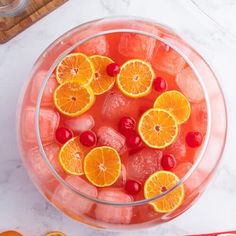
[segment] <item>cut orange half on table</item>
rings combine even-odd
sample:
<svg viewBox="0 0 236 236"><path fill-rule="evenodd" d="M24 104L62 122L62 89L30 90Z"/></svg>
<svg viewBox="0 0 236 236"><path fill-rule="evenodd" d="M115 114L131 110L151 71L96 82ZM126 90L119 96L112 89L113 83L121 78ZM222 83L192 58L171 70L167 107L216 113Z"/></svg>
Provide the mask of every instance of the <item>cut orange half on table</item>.
<svg viewBox="0 0 236 236"><path fill-rule="evenodd" d="M63 83L69 81L76 81L82 85L89 85L92 81L94 77L94 67L92 63L89 58L85 54L79 53L73 53L68 55L59 63L59 64L56 69L56 76L58 83L62 84Z"/></svg>
<svg viewBox="0 0 236 236"><path fill-rule="evenodd" d="M84 174L83 169L83 159L85 154L85 150L79 140L79 137L75 137L66 142L61 148L59 154L59 162L63 169L68 173L74 175L82 175Z"/></svg>
<svg viewBox="0 0 236 236"><path fill-rule="evenodd" d="M123 64L117 77L117 83L120 90L127 96L136 98L138 97L142 97L146 95L151 91L152 85L154 78L154 72L152 68L149 64L144 61L136 59L132 60L130 60Z"/></svg>
<svg viewBox="0 0 236 236"><path fill-rule="evenodd" d="M110 186L111 185L116 182L119 177L121 170L121 162L120 157L117 151L114 149L110 147L106 146L101 146L103 147L97 147L93 149L88 153L84 159L84 171L85 175L90 182L94 185L100 187Z"/></svg>
<svg viewBox="0 0 236 236"><path fill-rule="evenodd" d="M191 111L190 103L184 95L178 91L174 90L170 91L168 91L161 94L156 100L154 104L154 108L158 108L168 110L176 119L179 125L187 121L190 115Z"/></svg>
<svg viewBox="0 0 236 236"><path fill-rule="evenodd" d="M91 83L90 85L95 95L99 95L104 93L111 89L115 83L116 77L112 77L107 74L106 69L109 64L114 63L114 61L106 56L94 55L95 56L91 56L90 59L92 62L94 66L95 72L94 78Z"/></svg>
<svg viewBox="0 0 236 236"><path fill-rule="evenodd" d="M47 233L46 232L45 236L65 236L67 235L63 233L58 231L52 231Z"/></svg>
<svg viewBox="0 0 236 236"><path fill-rule="evenodd" d="M150 147L155 148L164 148L168 146L173 143L178 133L178 127L177 122L173 115L169 112L165 110L161 109L157 109L153 108L154 109L150 109L143 114L139 122L138 129L140 136L145 143Z"/></svg>
<svg viewBox="0 0 236 236"><path fill-rule="evenodd" d="M146 199L147 199L151 198L168 190L178 183L179 179L174 173L167 171L158 171L151 175L146 181L144 187L144 195ZM182 204L184 197L184 188L183 184L182 184L167 194L160 198L150 203L154 208L157 212L164 213L170 212L176 209Z"/></svg>
<svg viewBox="0 0 236 236"><path fill-rule="evenodd" d="M8 231L7 231L0 233L0 236L24 236L22 234L15 231L10 230Z"/></svg>
<svg viewBox="0 0 236 236"><path fill-rule="evenodd" d="M89 110L92 105L93 105L94 99L94 95L92 90L89 86L85 87L76 82L66 82L57 87L55 91L54 92L54 101L55 105L60 112L65 115L73 117L78 116Z"/></svg>

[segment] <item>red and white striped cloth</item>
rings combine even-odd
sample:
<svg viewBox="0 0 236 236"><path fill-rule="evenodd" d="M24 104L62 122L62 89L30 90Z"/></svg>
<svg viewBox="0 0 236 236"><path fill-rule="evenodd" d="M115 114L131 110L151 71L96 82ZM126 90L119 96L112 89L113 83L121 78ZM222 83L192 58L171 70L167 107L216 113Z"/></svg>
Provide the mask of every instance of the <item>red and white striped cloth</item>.
<svg viewBox="0 0 236 236"><path fill-rule="evenodd" d="M185 236L236 236L236 231L228 231L226 232L221 232L213 233L205 234L201 234L187 235Z"/></svg>

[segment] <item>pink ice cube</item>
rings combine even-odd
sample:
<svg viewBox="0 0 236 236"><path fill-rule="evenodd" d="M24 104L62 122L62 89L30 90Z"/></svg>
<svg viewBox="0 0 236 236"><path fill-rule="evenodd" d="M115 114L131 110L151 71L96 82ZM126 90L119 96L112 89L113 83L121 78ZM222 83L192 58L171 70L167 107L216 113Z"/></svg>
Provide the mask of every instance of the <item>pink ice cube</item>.
<svg viewBox="0 0 236 236"><path fill-rule="evenodd" d="M187 194L193 193L193 191L197 190L197 189L202 183L204 178L205 178L201 171L198 168L193 171L193 172L184 183L185 190ZM180 163L173 171L180 179L184 177L190 169L192 167L192 163L188 162L183 162L185 163Z"/></svg>
<svg viewBox="0 0 236 236"><path fill-rule="evenodd" d="M204 135L206 134L207 126L207 118L208 120L206 104L203 102L199 103L197 103L191 104L191 114L189 120L192 123L193 131L196 131L201 132L202 135Z"/></svg>
<svg viewBox="0 0 236 236"><path fill-rule="evenodd" d="M65 126L72 130L80 133L86 131L86 130L90 130L95 126L95 122L92 116L87 114L85 114L81 116L68 119L64 122Z"/></svg>
<svg viewBox="0 0 236 236"><path fill-rule="evenodd" d="M164 44L161 44L158 42L153 56L151 62L153 67L160 71L166 72L167 73L171 75L175 75L182 70L185 65L185 59L174 50L168 46Z"/></svg>
<svg viewBox="0 0 236 236"><path fill-rule="evenodd" d="M116 119L125 115L128 115L130 111L131 100L120 93L116 92L117 91L114 91L110 92L106 95L102 110L102 114L105 119Z"/></svg>
<svg viewBox="0 0 236 236"><path fill-rule="evenodd" d="M105 222L115 224L129 224L131 220L133 212L133 210L131 206L122 207L116 206L97 204L96 206L95 213L96 219ZM100 191L98 195L98 199L100 199L116 203L127 202L125 203L132 202L132 198L130 196L123 192L118 190L112 189L105 189Z"/></svg>
<svg viewBox="0 0 236 236"><path fill-rule="evenodd" d="M157 171L161 169L161 166L160 161L162 156L162 152L161 151L152 149L145 148L130 156L127 161L126 166L127 174L129 178L139 181L143 182L144 181L152 174Z"/></svg>
<svg viewBox="0 0 236 236"><path fill-rule="evenodd" d="M123 152L126 152L127 148L125 143L126 141L125 137L112 128L110 127L104 126L100 128L99 129L97 133L98 139L98 144L102 146L109 146L117 150L121 155L125 153Z"/></svg>
<svg viewBox="0 0 236 236"><path fill-rule="evenodd" d="M170 154L174 155L177 160L179 161L183 160L186 156L186 145L184 132L180 129L178 136L174 142L164 150L164 154Z"/></svg>
<svg viewBox="0 0 236 236"><path fill-rule="evenodd" d="M143 35L135 33L123 33L120 38L120 41L118 47L119 53L128 58L137 58L145 60L149 60L151 57L155 48L156 40L150 37Z"/></svg>
<svg viewBox="0 0 236 236"><path fill-rule="evenodd" d="M53 179L53 175L45 160L43 158L39 149L35 148L28 151L27 157L31 167L33 168L33 172L36 177L41 179L41 181L46 183ZM46 154L47 159L49 160L51 164L58 173L61 174L63 173L62 167L60 165L58 161L58 155L60 148L58 144L54 143L53 143L45 146L44 145L44 150Z"/></svg>
<svg viewBox="0 0 236 236"><path fill-rule="evenodd" d="M120 187L118 188L123 187L124 187L125 183L126 185L127 175L126 169L124 165L125 164L122 164L121 171L120 175L118 179L112 186L115 187Z"/></svg>
<svg viewBox="0 0 236 236"><path fill-rule="evenodd" d="M43 70L41 71L40 71L34 76L32 84L30 93L30 97L32 104L36 104L37 102L38 96L43 83L45 78L46 78L47 73L48 72ZM43 95L41 103L42 106L49 106L53 104L53 95L54 91L58 85L56 78L54 74L52 74L48 80Z"/></svg>
<svg viewBox="0 0 236 236"><path fill-rule="evenodd" d="M58 113L52 109L48 108L41 108L40 111L39 124L40 122L40 133L42 142L50 142L54 140L55 134L56 129L58 128L60 117ZM22 131L22 135L25 141L29 142L34 143L36 142L36 138L35 119L35 109L36 108L29 106L24 109L22 116L22 121L21 125Z"/></svg>
<svg viewBox="0 0 236 236"><path fill-rule="evenodd" d="M182 92L188 99L191 102L199 102L203 100L204 98L204 96L203 91L199 82L193 71L190 67L187 67L185 68L177 74L176 78L176 82L178 86Z"/></svg>
<svg viewBox="0 0 236 236"><path fill-rule="evenodd" d="M189 170L192 166L192 163L190 162L183 162L185 163L181 163L172 171L180 178L184 177L184 176Z"/></svg>
<svg viewBox="0 0 236 236"><path fill-rule="evenodd" d="M89 56L96 55L94 54L104 55L108 55L109 46L108 44L105 36L98 36L98 37L91 39L88 41L84 43L78 47L74 49L74 52L80 52L84 53ZM75 41L74 43L78 42L75 40L74 40Z"/></svg>
<svg viewBox="0 0 236 236"><path fill-rule="evenodd" d="M91 201L82 197L61 185L54 192L53 200L59 203L60 204L69 211L79 215L88 213L91 209L94 203ZM97 188L78 176L70 176L66 178L66 182L73 186L74 188L87 195L91 197L96 198L97 196Z"/></svg>
<svg viewBox="0 0 236 236"><path fill-rule="evenodd" d="M154 220L159 218L161 214L161 213L156 212L153 207L153 206L147 203L148 204L145 204L139 205L134 208L133 215L133 219L134 223L146 222Z"/></svg>

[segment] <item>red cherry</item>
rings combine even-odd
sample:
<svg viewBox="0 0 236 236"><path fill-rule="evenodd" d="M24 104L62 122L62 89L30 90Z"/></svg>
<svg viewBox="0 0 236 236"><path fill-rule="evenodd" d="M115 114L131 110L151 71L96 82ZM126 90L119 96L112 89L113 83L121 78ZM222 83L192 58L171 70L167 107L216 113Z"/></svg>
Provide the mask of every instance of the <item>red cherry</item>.
<svg viewBox="0 0 236 236"><path fill-rule="evenodd" d="M163 78L159 77L156 77L156 78L153 83L154 89L159 92L161 92L166 91L167 87L167 83L166 82Z"/></svg>
<svg viewBox="0 0 236 236"><path fill-rule="evenodd" d="M108 75L113 77L117 75L120 71L120 69L119 65L115 63L112 63L108 65L106 69Z"/></svg>
<svg viewBox="0 0 236 236"><path fill-rule="evenodd" d="M134 118L126 116L127 117L122 117L119 122L118 127L118 128L120 132L121 133L126 136L133 132L135 130L136 122Z"/></svg>
<svg viewBox="0 0 236 236"><path fill-rule="evenodd" d="M126 143L128 147L133 148L137 148L141 146L142 141L139 135L134 132L135 133L131 133L127 138L126 136Z"/></svg>
<svg viewBox="0 0 236 236"><path fill-rule="evenodd" d="M55 135L56 139L59 143L63 144L65 143L73 137L73 135L72 131L64 127L60 127L56 130Z"/></svg>
<svg viewBox="0 0 236 236"><path fill-rule="evenodd" d="M186 136L186 140L185 138L187 145L188 143L188 146L193 148L198 147L202 144L202 142L203 138L201 133L199 132L189 132Z"/></svg>
<svg viewBox="0 0 236 236"><path fill-rule="evenodd" d="M82 132L80 136L80 140L81 144L83 144L85 146L90 147L95 145L97 141L97 139L96 134L92 131L89 130L87 131Z"/></svg>
<svg viewBox="0 0 236 236"><path fill-rule="evenodd" d="M140 193L141 188L141 184L136 181L132 180L128 180L125 185L125 191L129 194L134 195L138 193L139 191Z"/></svg>
<svg viewBox="0 0 236 236"><path fill-rule="evenodd" d="M176 167L176 159L173 155L169 154L165 154L167 155L163 155L163 157L161 159L161 165L164 170L170 170Z"/></svg>

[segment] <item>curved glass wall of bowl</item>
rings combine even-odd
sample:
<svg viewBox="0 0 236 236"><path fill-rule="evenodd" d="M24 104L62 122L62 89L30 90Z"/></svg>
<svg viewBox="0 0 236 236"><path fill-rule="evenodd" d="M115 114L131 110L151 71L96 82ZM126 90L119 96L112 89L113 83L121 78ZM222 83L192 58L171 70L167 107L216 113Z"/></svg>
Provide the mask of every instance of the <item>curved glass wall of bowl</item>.
<svg viewBox="0 0 236 236"><path fill-rule="evenodd" d="M235 101L236 97L234 86L228 86L226 80L229 82L234 74L234 69L236 65L235 55L236 51L236 47L235 26L224 23L226 22L230 23L230 20L222 20L224 15L231 14L232 25L234 24L235 15L229 13L227 5L232 1L232 8L236 6L235 1L225 0L227 1L217 0L211 0L207 1L199 0L190 0L186 1L178 1L180 7L185 14L182 18L189 19L188 22L177 28L178 34L197 50L208 63L217 76L224 92L228 107L232 106L231 105L230 101ZM204 11L203 5L213 9L215 5L224 7L222 11L222 18L216 18L208 12Z"/></svg>
<svg viewBox="0 0 236 236"><path fill-rule="evenodd" d="M204 14L213 22L217 25L219 29L223 31L225 33L229 34L236 39L236 27L235 22L236 21L232 20L235 16L236 8L236 1L228 0L210 0L206 1L202 0L191 0L192 3Z"/></svg>
<svg viewBox="0 0 236 236"><path fill-rule="evenodd" d="M236 50L236 28L235 21L236 1L228 0L210 0L206 1L202 0L188 0L189 4L196 13L197 14L202 18L200 19L204 21L208 24L212 24L221 36L225 44L231 47L231 49Z"/></svg>
<svg viewBox="0 0 236 236"><path fill-rule="evenodd" d="M25 8L28 2L28 0L0 0L0 17L6 17L15 16L21 13Z"/></svg>
<svg viewBox="0 0 236 236"><path fill-rule="evenodd" d="M129 31L131 30L137 33L141 33L147 36L153 36L151 32L149 32L149 27L145 30L143 26L149 26L147 19L145 24L142 24L142 20L136 20L130 16L125 19L121 18L109 18L95 21L84 24L67 33L61 37L44 52L35 65L35 67L32 73L31 81L35 80L37 73L42 70L46 70L46 74L41 78L44 79L44 83L39 86L37 91L36 96L33 100L33 102L28 100L32 90L31 89L32 84L27 86L29 86L25 93L24 98L21 109L22 110L18 113L24 115L24 109L28 106L34 104L32 110L33 108L35 112L35 105L37 111L35 117L34 116L36 122L32 123L32 128L36 124L37 136L35 132L35 129L33 129L34 140L38 145L37 147L42 154L44 158L40 157L45 165L47 163L50 168L50 176L54 173L52 180L55 180L57 182L48 185L44 185L41 177L41 173L33 169L35 165L27 162L29 153L29 149L34 148L32 144L28 144L23 138L24 135L19 135L18 142L22 150L23 158L28 170L32 176L35 183L39 188L44 195L54 204L63 211L71 217L81 222L80 213L80 211L78 217L73 215L74 209L71 211L69 206L66 208L60 204L61 200L61 196L55 191L55 187L59 185L74 195L79 197L84 196L87 200L92 199L91 202L97 205L106 205L113 207L117 207L113 209L123 209L126 207L132 207L136 215L136 210L142 212L143 212L143 207L148 207L148 211L150 206L146 204L150 199L150 198L144 201L140 198L134 199L133 203L122 199L118 202L113 199L94 198L94 196L90 196L87 192L81 193L80 189L76 189L70 182L63 182L54 170L52 165L49 165L50 160L46 156L47 152L46 147L44 150L43 144L40 140L39 117L39 111L40 105L42 98L43 92L50 74L51 74L57 64L61 61L64 56L76 47L88 40L94 37L99 36L104 36L104 33L110 34L112 31L114 34L114 30ZM154 224L157 224L157 222L163 222L169 220L174 217L192 203L194 199L197 199L203 188L200 189L196 188L195 194L190 196L189 200L183 207L178 209L178 212L172 214L160 215L160 217L156 219L156 214L150 216L152 217L144 220L138 219L135 224L123 225L110 225L104 224L107 222L98 221L99 218L95 215L90 218L85 213L81 213L81 215L87 220L83 223L90 223L94 224L100 227L104 227L104 225L110 229L118 230L130 228L134 229L136 227L149 227ZM154 39L158 39L160 41L169 42L168 45L170 47L172 46L178 53L181 48L180 47L182 43L179 40L175 45L174 42L175 36L171 37L172 31L168 32L170 30L163 26L164 21L161 21L162 25L160 29L163 27L167 30L160 31L162 37L154 37ZM213 171L217 162L212 161L212 149L207 149L211 151L211 155L207 155L206 158L202 158L205 162L200 162L204 165L201 168L205 174L200 174L204 178ZM181 56L185 55L184 58L189 64L188 56L195 55L198 59L197 53L193 51L194 50L188 47L186 47L190 49L182 52ZM182 182L187 179L190 179L193 174L189 177L189 175L193 169L190 169L186 175L182 177ZM220 92L218 93L213 90L210 94L216 95L215 97L223 98ZM182 29L180 22L176 21L176 25L178 25L177 30L185 29L182 24ZM18 127L20 127L20 122L24 122L25 117L21 117L18 123ZM182 8L187 14L183 16L184 19L189 17L188 11ZM76 35L76 46L74 41L71 43L70 39L74 37ZM190 28L195 34L200 32L201 28L199 28L199 31L194 31L194 28ZM206 82L208 77L204 72L202 78L204 78ZM215 156L215 161L219 160L221 154ZM212 82L218 87L215 81L215 78L213 74ZM194 21L194 26L200 27L196 19L196 24ZM209 112L210 116L212 113L215 117L217 112ZM77 38L76 34L81 36L84 31L82 38ZM215 101L219 101L218 99L214 99L214 104L210 107L214 107ZM190 185L194 188L198 186L196 184ZM165 194L159 195L154 196L159 198ZM224 108L220 111L225 115ZM192 26L190 22L188 22L188 27ZM218 122L219 119L217 119L217 127L219 127ZM210 157L210 161L208 164L208 157ZM206 182L204 183L200 186L205 186ZM209 121L214 119L209 117ZM94 32L89 30L93 28ZM213 144L215 139L210 143ZM142 222L147 222L143 225ZM211 168L210 169L209 164L211 164ZM196 160L193 161L197 164ZM155 218L156 221L152 220ZM196 60L201 62L201 60ZM202 63L205 65L205 62ZM47 71L48 73L46 78ZM183 20L181 17L181 21ZM155 27L157 26L155 23Z"/></svg>
<svg viewBox="0 0 236 236"><path fill-rule="evenodd" d="M185 182L191 175L198 166L201 161L207 147L209 139L212 126L211 122L212 118L211 108L208 94L204 83L201 76L188 56L184 54L181 50L169 41L162 38L156 35L139 30L129 29L117 29L115 30L109 30L98 33L90 36L82 40L77 42L58 57L49 70L43 82L37 99L35 117L35 126L37 142L41 153L50 170L56 178L56 179L60 181L65 188L80 196L84 197L98 203L101 203L106 205L123 206L135 206L147 203L158 199L166 195L171 192ZM65 181L57 172L51 164L47 157L43 144L41 137L39 123L40 125L40 108L42 100L43 94L45 90L48 80L58 64L62 61L65 56L73 51L77 47L88 41L97 37L111 34L115 33L134 33L149 37L166 44L171 48L173 48L177 53L183 57L192 70L198 80L203 91L206 104L208 117L207 122L207 130L204 142L202 146L197 159L190 169L187 172L179 181L168 190L153 197L147 199L130 202L118 202L118 203L95 198L83 193L78 190L73 186ZM118 17L112 17L109 19L118 19ZM161 25L164 27L168 28L167 26ZM132 17L129 19L133 20Z"/></svg>

